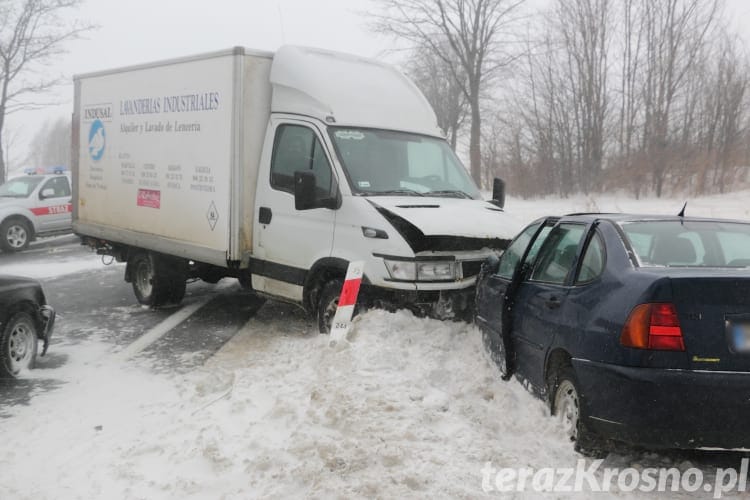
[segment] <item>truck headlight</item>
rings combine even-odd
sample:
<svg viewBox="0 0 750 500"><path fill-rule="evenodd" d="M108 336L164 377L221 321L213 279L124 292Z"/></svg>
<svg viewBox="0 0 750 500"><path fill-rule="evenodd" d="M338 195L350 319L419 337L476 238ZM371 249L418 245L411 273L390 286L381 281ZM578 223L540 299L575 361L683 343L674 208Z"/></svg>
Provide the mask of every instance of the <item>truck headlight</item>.
<svg viewBox="0 0 750 500"><path fill-rule="evenodd" d="M412 261L398 261L384 260L385 264L392 279L411 281L416 281L416 263Z"/></svg>
<svg viewBox="0 0 750 500"><path fill-rule="evenodd" d="M417 281L440 281L455 280L455 269L454 262L446 262L431 261L427 262L417 262Z"/></svg>
<svg viewBox="0 0 750 500"><path fill-rule="evenodd" d="M452 261L404 261L384 260L385 264L391 278L396 280L411 281L453 281L456 277L456 263Z"/></svg>

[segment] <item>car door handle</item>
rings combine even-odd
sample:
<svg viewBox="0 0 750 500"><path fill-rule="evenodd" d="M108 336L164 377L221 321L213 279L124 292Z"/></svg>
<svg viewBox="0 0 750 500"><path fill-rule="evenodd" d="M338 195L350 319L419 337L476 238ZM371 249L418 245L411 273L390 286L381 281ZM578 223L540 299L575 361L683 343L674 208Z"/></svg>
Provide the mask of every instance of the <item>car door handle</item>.
<svg viewBox="0 0 750 500"><path fill-rule="evenodd" d="M556 309L560 307L561 303L559 299L555 296L551 297L545 301L545 304L548 309Z"/></svg>
<svg viewBox="0 0 750 500"><path fill-rule="evenodd" d="M260 207L259 210L259 223L264 224L270 224L270 223L272 219L272 212L270 208L266 207Z"/></svg>

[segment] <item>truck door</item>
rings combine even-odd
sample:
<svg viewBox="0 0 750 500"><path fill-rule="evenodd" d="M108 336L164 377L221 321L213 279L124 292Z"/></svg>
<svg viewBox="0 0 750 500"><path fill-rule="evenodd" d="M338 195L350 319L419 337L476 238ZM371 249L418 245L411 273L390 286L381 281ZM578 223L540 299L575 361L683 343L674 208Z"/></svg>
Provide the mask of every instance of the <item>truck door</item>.
<svg viewBox="0 0 750 500"><path fill-rule="evenodd" d="M37 232L43 232L56 231L70 229L72 222L71 189L69 179L65 176L58 176L46 180L41 186L36 197L38 201L31 210L37 218Z"/></svg>
<svg viewBox="0 0 750 500"><path fill-rule="evenodd" d="M266 141L267 147L272 140L273 148L265 147L261 162L256 199L255 222L253 250L254 258L251 264L254 289L301 302L304 282L307 272L317 260L331 255L335 223L335 209L321 208L301 211L295 210L294 187L294 174L297 170L314 172L317 192L333 193L338 185L325 144L320 133L312 123L294 120L273 120Z"/></svg>

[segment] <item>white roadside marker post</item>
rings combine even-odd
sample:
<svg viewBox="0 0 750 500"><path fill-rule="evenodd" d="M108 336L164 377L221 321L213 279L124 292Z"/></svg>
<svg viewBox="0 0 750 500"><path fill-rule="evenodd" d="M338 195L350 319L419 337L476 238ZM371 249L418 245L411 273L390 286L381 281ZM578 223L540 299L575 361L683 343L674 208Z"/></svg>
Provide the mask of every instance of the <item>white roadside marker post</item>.
<svg viewBox="0 0 750 500"><path fill-rule="evenodd" d="M339 300L337 310L332 322L330 336L331 340L335 342L345 339L349 330L362 279L364 265L364 261L356 261L349 264Z"/></svg>

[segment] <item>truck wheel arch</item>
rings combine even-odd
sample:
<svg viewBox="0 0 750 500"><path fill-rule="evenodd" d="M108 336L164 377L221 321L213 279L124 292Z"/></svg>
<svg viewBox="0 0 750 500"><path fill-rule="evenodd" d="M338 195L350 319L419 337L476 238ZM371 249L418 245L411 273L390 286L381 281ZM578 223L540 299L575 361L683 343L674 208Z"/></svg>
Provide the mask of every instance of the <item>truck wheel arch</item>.
<svg viewBox="0 0 750 500"><path fill-rule="evenodd" d="M308 313L314 314L317 310L318 295L323 286L328 282L334 279L344 280L349 265L349 261L341 258L331 257L327 257L319 260L312 266L305 279L303 294L303 306ZM369 282L365 274L363 275L362 282L364 284Z"/></svg>

